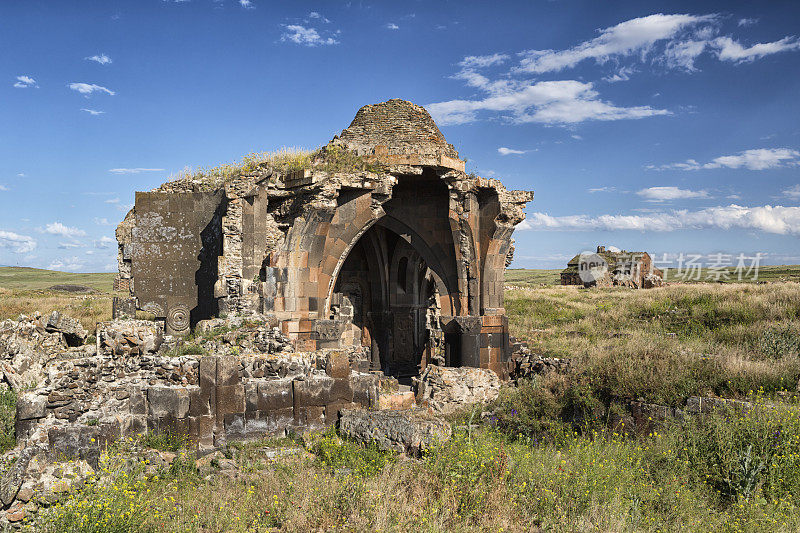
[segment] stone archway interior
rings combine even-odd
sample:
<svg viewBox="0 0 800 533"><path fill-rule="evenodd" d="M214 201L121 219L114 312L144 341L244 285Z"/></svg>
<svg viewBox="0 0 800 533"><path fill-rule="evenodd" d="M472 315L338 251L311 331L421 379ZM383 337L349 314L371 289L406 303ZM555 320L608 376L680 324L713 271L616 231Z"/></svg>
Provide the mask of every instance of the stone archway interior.
<svg viewBox="0 0 800 533"><path fill-rule="evenodd" d="M349 253L338 275L330 301L330 318L345 322L341 340L342 345L368 347L371 354L371 367L400 379L418 375L422 367L431 362L443 363L441 340L443 336L437 326L440 307L436 275L419 252L412 245L410 236L396 233L380 224L375 224L363 235Z"/></svg>

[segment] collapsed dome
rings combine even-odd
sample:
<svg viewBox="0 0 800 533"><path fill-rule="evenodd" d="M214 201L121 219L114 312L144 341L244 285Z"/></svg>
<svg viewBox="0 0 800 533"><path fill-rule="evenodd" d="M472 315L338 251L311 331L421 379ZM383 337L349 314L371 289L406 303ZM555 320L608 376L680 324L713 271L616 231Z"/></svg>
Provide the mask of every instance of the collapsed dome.
<svg viewBox="0 0 800 533"><path fill-rule="evenodd" d="M330 142L328 146L339 146L354 152L360 156L390 165L419 165L444 167L464 171L465 164L454 147L448 143L430 115L423 107L401 99L393 99L381 103L363 106L358 112L348 128Z"/></svg>

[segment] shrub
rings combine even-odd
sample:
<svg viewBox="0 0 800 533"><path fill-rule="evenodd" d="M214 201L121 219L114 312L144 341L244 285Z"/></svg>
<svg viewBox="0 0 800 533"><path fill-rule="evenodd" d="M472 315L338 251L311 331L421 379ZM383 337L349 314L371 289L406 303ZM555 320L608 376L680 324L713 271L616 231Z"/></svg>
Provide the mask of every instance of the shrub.
<svg viewBox="0 0 800 533"><path fill-rule="evenodd" d="M787 356L792 356L797 357L800 353L800 334L787 328L785 329L770 329L762 333L757 342L757 350L765 357L771 359L780 359Z"/></svg>
<svg viewBox="0 0 800 533"><path fill-rule="evenodd" d="M15 392L10 387L0 388L0 453L13 448L16 444L15 424L16 420L16 405L17 397Z"/></svg>
<svg viewBox="0 0 800 533"><path fill-rule="evenodd" d="M317 462L326 468L365 477L373 476L380 472L388 463L393 462L396 458L396 454L381 450L374 445L362 446L350 441L340 438L332 428L317 439L310 448L316 456Z"/></svg>

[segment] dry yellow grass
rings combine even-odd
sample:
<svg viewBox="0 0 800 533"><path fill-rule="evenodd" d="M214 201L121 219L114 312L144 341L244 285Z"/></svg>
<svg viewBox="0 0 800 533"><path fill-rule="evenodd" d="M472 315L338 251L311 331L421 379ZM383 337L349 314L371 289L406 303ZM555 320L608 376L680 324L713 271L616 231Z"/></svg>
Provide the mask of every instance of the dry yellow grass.
<svg viewBox="0 0 800 533"><path fill-rule="evenodd" d="M45 315L54 311L58 311L76 319L80 320L81 324L91 332L94 331L97 322L111 320L113 295L107 294L75 295L64 293L48 291L35 291L13 290L0 288L0 319L15 318L21 314L30 315L37 311Z"/></svg>
<svg viewBox="0 0 800 533"><path fill-rule="evenodd" d="M607 289L582 289L566 286L506 291L506 302L512 335L528 340L533 352L572 359L578 373L584 373L600 391L625 397L644 397L652 401L679 403L689 395L711 393L737 396L762 387L768 390L794 389L800 376L800 283L757 284L711 284L675 285L649 290Z"/></svg>

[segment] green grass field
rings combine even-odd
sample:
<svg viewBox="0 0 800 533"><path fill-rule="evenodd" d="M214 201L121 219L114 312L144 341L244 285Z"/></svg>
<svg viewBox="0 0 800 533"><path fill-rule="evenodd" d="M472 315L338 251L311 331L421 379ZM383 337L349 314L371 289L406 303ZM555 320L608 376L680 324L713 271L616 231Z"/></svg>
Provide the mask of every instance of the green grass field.
<svg viewBox="0 0 800 533"><path fill-rule="evenodd" d="M532 287L544 285L560 285L560 273L562 269L507 269L505 277L506 284L521 287ZM750 276L742 279L742 282L773 281L791 281L800 282L800 265L772 265L760 267L757 278L752 280ZM687 277L679 277L675 269L668 269L664 279L669 282L682 282L689 283L716 282L716 276L706 268L691 272ZM731 275L727 278L720 278L722 283L740 282L735 275Z"/></svg>
<svg viewBox="0 0 800 533"><path fill-rule="evenodd" d="M58 284L81 285L86 286L103 293L111 293L113 289L113 283L116 273L71 273L24 267L0 267L0 287L8 289L21 290L42 290Z"/></svg>

